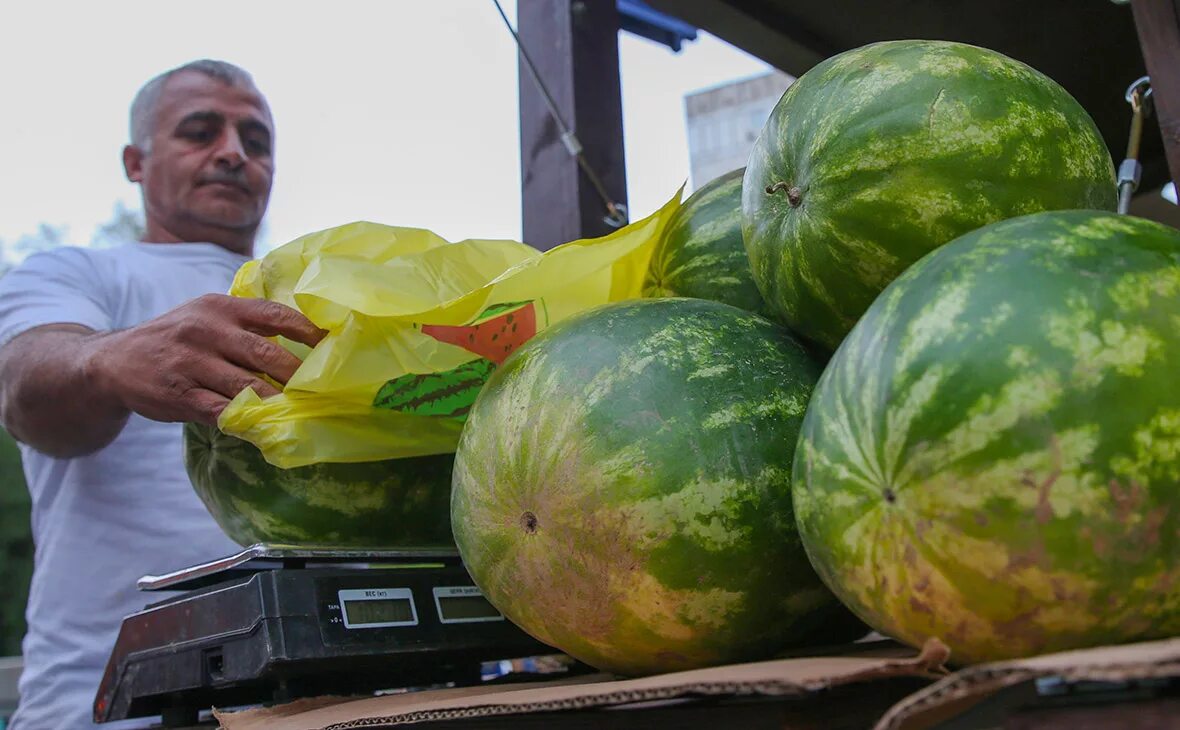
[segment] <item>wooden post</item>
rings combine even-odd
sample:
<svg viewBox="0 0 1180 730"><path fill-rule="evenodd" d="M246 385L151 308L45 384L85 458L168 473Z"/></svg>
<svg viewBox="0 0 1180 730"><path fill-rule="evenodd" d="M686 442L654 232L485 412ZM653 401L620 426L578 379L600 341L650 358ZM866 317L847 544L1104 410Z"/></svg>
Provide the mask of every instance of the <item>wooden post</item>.
<svg viewBox="0 0 1180 730"><path fill-rule="evenodd" d="M615 2L604 0L520 0L518 6L518 34L555 102L563 122L576 133L589 166L596 172L613 202L626 204L626 187L618 48L618 14ZM523 59L519 63L523 241L542 250L579 238L599 236L615 230L603 220L608 212L592 183L562 143L561 132Z"/></svg>
<svg viewBox="0 0 1180 730"><path fill-rule="evenodd" d="M1180 13L1177 0L1132 0L1131 6L1143 56L1151 82L1155 117L1160 127L1171 178L1180 184Z"/></svg>

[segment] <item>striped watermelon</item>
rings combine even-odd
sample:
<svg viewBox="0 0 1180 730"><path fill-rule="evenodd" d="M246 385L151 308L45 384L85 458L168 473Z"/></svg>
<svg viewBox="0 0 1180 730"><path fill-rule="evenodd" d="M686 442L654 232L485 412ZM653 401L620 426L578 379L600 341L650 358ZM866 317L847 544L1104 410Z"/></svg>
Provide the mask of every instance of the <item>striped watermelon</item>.
<svg viewBox="0 0 1180 730"><path fill-rule="evenodd" d="M876 629L916 645L935 635L964 663L1180 634L1180 384L1180 231L1144 220L1093 211L1046 212L1007 221L970 233L924 258L886 289L839 348L818 385L805 419L794 469L794 496L800 530L814 566L845 603Z"/></svg>
<svg viewBox="0 0 1180 730"><path fill-rule="evenodd" d="M315 546L331 545L367 547L453 547L448 507L453 454L350 464L325 463L285 470L268 464L255 446L205 425L186 424L184 431L186 469L196 491L226 535L242 545L266 542Z"/></svg>
<svg viewBox="0 0 1180 730"><path fill-rule="evenodd" d="M957 43L929 41L891 41L862 47L825 60L791 85L773 111L751 153L743 185L743 230L755 280L776 316L795 332L833 350L888 282L927 252L982 225L1025 214L1054 209L1116 209L1116 188L1112 160L1091 118L1062 87L1035 70L993 51Z"/></svg>
<svg viewBox="0 0 1180 730"><path fill-rule="evenodd" d="M767 309L754 281L742 239L741 198L742 183L745 167L715 178L694 192L670 220L663 236L655 248L643 288L644 297L688 297L715 300L757 313L766 313Z"/></svg>
<svg viewBox="0 0 1180 730"><path fill-rule="evenodd" d="M641 674L763 658L789 646L848 640L865 630L818 581L795 532L789 481L794 446L807 400L820 369L783 330L756 315L713 301L673 298L638 300L607 306L565 321L537 335L492 375L471 412L456 455L451 511L456 541L470 573L494 606L536 638L596 667L624 674Z"/></svg>

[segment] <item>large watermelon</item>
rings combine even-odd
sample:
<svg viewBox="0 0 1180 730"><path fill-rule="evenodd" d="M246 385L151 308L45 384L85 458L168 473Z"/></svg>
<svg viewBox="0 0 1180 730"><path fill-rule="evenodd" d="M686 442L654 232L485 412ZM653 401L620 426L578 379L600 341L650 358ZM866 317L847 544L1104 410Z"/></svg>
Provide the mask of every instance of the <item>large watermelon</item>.
<svg viewBox="0 0 1180 730"><path fill-rule="evenodd" d="M723 304L703 300L675 298L633 301L604 307L558 324L533 338L492 375L472 409L456 457L451 511L457 545L471 574L493 605L535 637L599 668L625 674L641 674L763 658L789 646L848 640L864 629L822 585L809 564L796 533L790 499L790 468L802 415L820 369L784 330L757 316Z"/></svg>
<svg viewBox="0 0 1180 730"><path fill-rule="evenodd" d="M230 538L243 545L264 542L318 546L330 545L372 547L453 547L449 521L449 491L453 454L350 464L325 463L283 470L268 464L256 446L205 425L187 424L184 431L186 468L194 488L220 526Z"/></svg>
<svg viewBox="0 0 1180 730"><path fill-rule="evenodd" d="M883 292L837 351L818 385L805 420L794 469L794 493L799 525L812 562L845 603L876 629L917 645L933 635L947 643L958 661L971 662L1180 634L1180 308L1180 231L1140 219L1090 211L1040 213L999 223L966 235L923 259Z"/></svg>
<svg viewBox="0 0 1180 730"><path fill-rule="evenodd" d="M690 195L669 222L664 234L654 250L643 288L645 297L688 297L715 300L757 313L767 313L766 305L755 284L742 238L741 199L742 181L745 169L741 167L707 183Z"/></svg>
<svg viewBox="0 0 1180 730"><path fill-rule="evenodd" d="M793 83L777 104L752 151L743 183L743 227L754 278L776 316L795 332L833 350L885 286L926 252L983 225L1024 214L1057 209L1116 209L1116 188L1112 160L1091 118L1062 87L1033 69L993 51L957 43L926 41L890 41L867 46L827 59Z"/></svg>

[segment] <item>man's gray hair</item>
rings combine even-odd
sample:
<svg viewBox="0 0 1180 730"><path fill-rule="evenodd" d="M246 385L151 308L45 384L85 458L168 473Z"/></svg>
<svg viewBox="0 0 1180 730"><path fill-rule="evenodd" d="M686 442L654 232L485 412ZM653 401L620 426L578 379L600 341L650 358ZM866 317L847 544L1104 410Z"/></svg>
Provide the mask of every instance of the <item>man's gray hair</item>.
<svg viewBox="0 0 1180 730"><path fill-rule="evenodd" d="M131 106L130 117L130 133L131 143L146 154L150 151L156 107L164 87L168 80L178 73L189 71L198 72L233 86L254 87L254 81L250 74L243 69L227 62L209 59L199 59L185 64L165 72L148 81L137 93Z"/></svg>

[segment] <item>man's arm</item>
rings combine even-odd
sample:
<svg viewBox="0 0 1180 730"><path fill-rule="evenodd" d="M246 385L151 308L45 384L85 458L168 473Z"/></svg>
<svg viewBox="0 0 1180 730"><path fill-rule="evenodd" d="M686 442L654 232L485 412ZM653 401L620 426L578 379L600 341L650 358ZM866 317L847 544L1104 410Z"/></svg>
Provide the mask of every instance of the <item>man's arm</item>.
<svg viewBox="0 0 1180 730"><path fill-rule="evenodd" d="M38 327L19 336L0 350L0 422L13 436L47 454L59 457L79 456L100 449L112 441L122 429L130 412L89 384L85 364L85 353L95 338L101 336L80 325L61 324Z"/></svg>
<svg viewBox="0 0 1180 730"><path fill-rule="evenodd" d="M278 392L256 373L263 373L285 384L300 364L299 359L267 338L278 334L313 347L325 334L298 312L275 302L208 294L134 328L100 333L79 325L55 324L30 329L0 349L0 421L16 438L45 453L62 458L89 454L109 444L121 431L131 411L159 421L195 421L213 424L230 399L248 386L264 397Z"/></svg>

